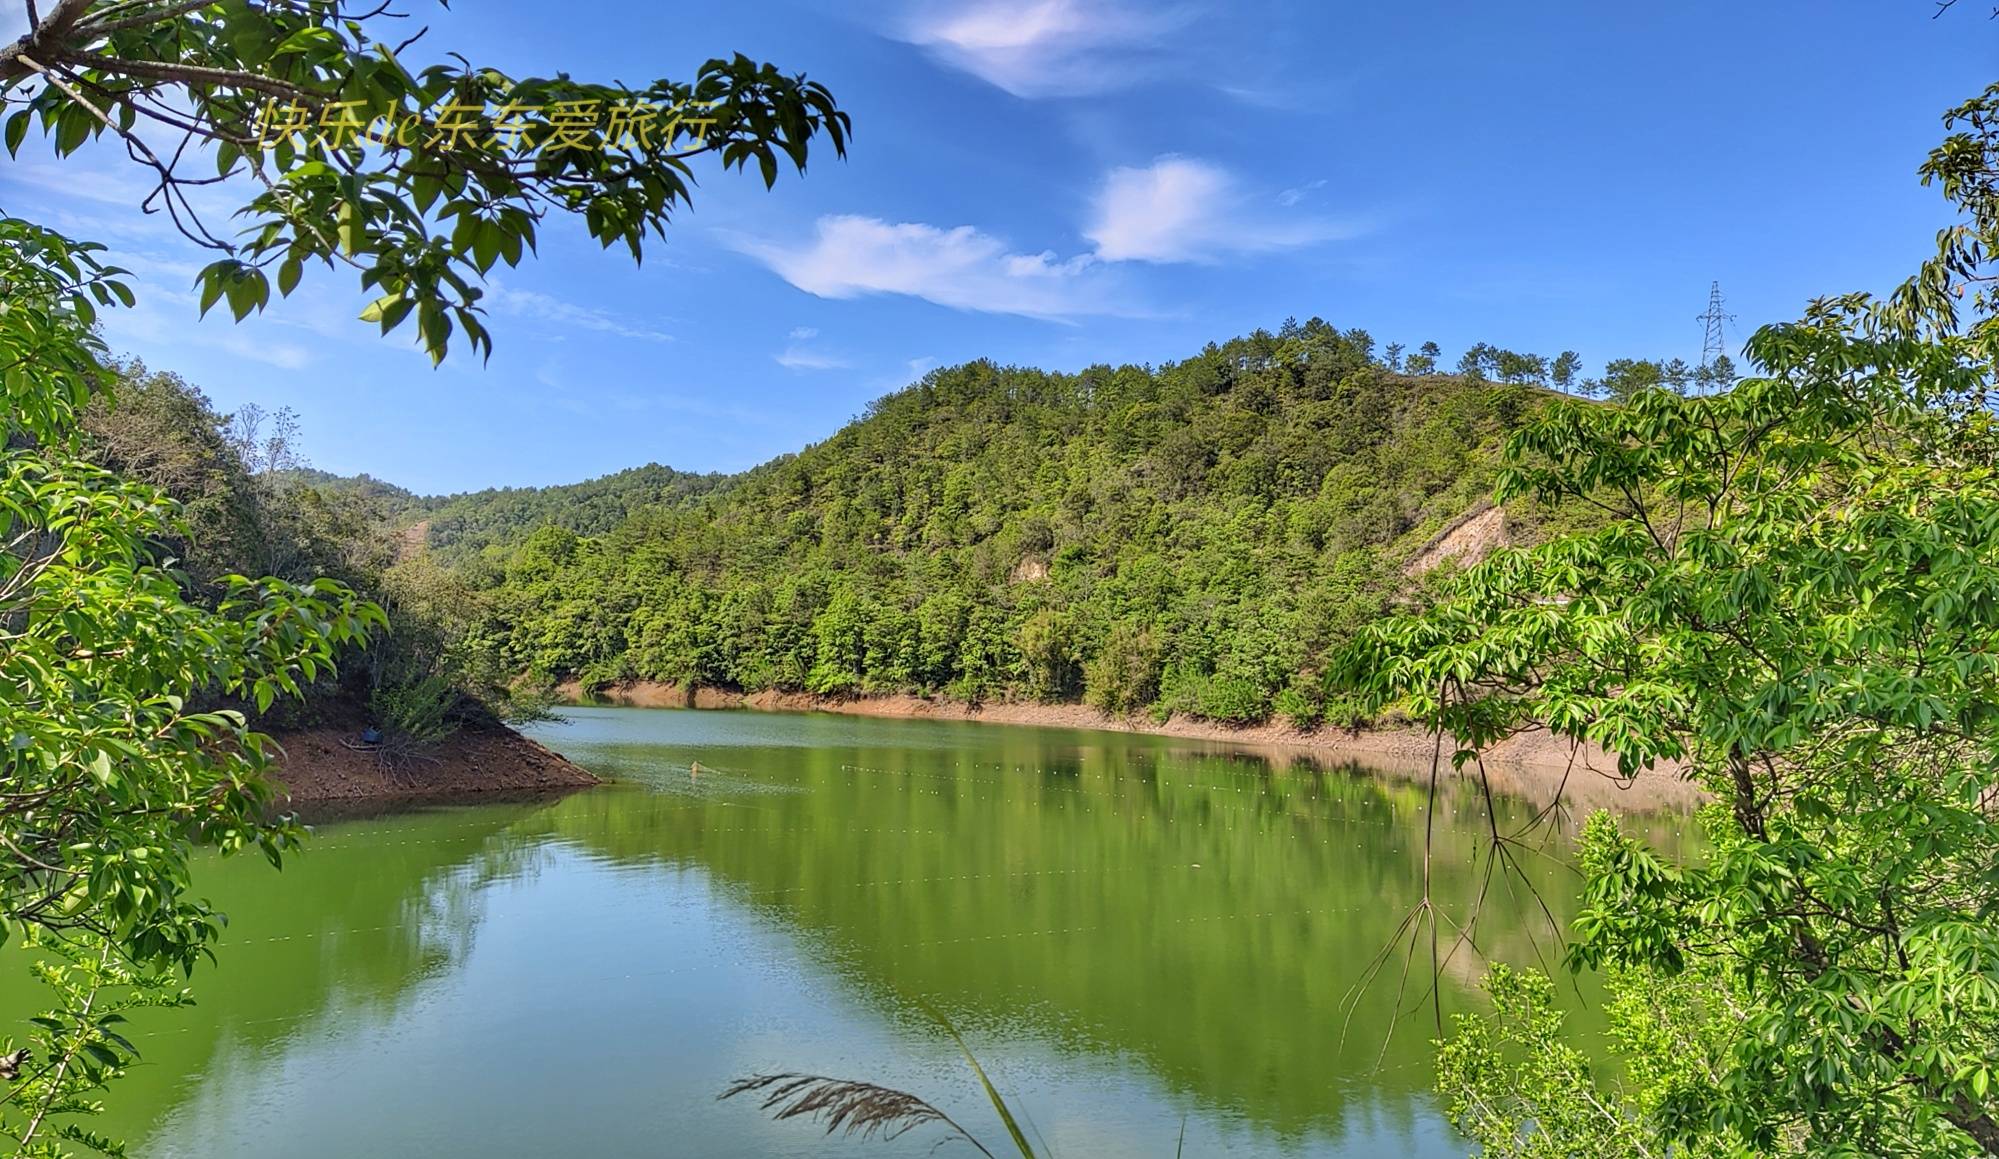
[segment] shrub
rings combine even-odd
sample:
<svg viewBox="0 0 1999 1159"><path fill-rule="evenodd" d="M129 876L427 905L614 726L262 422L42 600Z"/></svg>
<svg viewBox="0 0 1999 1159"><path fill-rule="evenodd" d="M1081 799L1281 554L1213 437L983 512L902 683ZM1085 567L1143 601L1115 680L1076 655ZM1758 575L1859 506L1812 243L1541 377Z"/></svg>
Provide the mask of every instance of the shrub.
<svg viewBox="0 0 1999 1159"><path fill-rule="evenodd" d="M1112 629L1098 653L1086 665L1084 678L1086 703L1115 716L1130 713L1150 705L1160 694L1160 649L1149 631L1127 623L1120 623Z"/></svg>

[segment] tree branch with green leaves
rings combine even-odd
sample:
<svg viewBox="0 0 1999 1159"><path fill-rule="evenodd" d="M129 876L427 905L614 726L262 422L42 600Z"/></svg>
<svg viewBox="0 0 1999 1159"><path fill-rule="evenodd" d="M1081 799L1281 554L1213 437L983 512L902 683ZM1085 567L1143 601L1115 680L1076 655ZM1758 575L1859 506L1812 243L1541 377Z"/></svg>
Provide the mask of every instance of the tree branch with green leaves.
<svg viewBox="0 0 1999 1159"><path fill-rule="evenodd" d="M480 282L498 264L519 265L551 216L579 216L592 239L626 247L636 261L691 198L695 160L712 156L723 169L755 167L766 187L788 166L803 174L815 141L844 157L852 126L823 85L739 55L705 61L691 81L657 80L640 87L553 77L514 78L456 57L419 67L405 62L423 31L392 42L383 35L403 14L326 0L196 4L177 0L61 0L0 55L5 144L15 156L37 125L63 158L99 137L115 138L154 183L141 208L165 213L184 237L217 255L199 276L203 311L225 301L238 320L295 290L308 263L348 264L375 299L363 316L387 333L411 318L432 360L442 360L455 332L476 351L491 354ZM220 235L190 191L243 189L236 233Z"/></svg>
<svg viewBox="0 0 1999 1159"><path fill-rule="evenodd" d="M1962 215L1917 275L1884 299L1851 294L1815 301L1800 322L1760 329L1746 349L1760 373L1711 398L1645 390L1620 407L1558 400L1512 439L1497 497L1591 500L1611 516L1601 528L1499 553L1465 572L1437 606L1374 627L1342 661L1343 680L1372 705L1399 703L1454 744L1459 766L1507 737L1538 728L1612 754L1624 778L1676 767L1710 794L1705 857L1671 865L1598 821L1584 850L1585 905L1570 930L1569 965L1621 973L1635 992L1696 978L1706 1008L1731 1010L1711 1055L1713 1079L1655 1091L1641 1116L1649 1149L1765 1153L1999 1155L1999 813L1999 427L1991 415L1999 352L1988 261L1999 236L1999 86L1949 114L1954 132L1923 169Z"/></svg>

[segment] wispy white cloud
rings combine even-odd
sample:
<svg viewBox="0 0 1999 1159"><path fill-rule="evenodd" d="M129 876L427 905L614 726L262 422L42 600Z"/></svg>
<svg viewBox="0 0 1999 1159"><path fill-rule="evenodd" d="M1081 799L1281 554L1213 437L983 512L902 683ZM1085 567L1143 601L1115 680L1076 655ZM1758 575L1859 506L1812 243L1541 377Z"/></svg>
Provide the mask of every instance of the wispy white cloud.
<svg viewBox="0 0 1999 1159"><path fill-rule="evenodd" d="M1143 168L1120 167L1110 172L1096 198L1093 221L1084 233L1096 246L1095 256L1104 261L1181 262L1214 262L1227 255L1271 252L1355 236L1360 230L1350 223L1263 211L1224 168L1195 159L1168 155ZM1281 194L1275 199L1280 206L1295 205Z"/></svg>
<svg viewBox="0 0 1999 1159"><path fill-rule="evenodd" d="M1328 182L1322 178L1307 183L1302 186L1285 189L1278 194L1277 201L1279 205L1288 208L1296 205L1311 193L1326 186Z"/></svg>
<svg viewBox="0 0 1999 1159"><path fill-rule="evenodd" d="M872 217L845 215L819 218L811 240L790 245L756 239L730 239L736 248L757 258L797 288L824 298L850 299L877 294L907 295L959 309L1057 320L1087 315L1137 315L1142 313L1119 288L1113 274L1088 254L1060 261L1052 252L1030 254L1011 251L1001 239L966 225L947 229L923 223L893 223Z"/></svg>
<svg viewBox="0 0 1999 1159"><path fill-rule="evenodd" d="M756 258L798 288L824 298L849 299L876 294L908 295L957 309L1059 320L1088 316L1156 316L1137 301L1115 268L1120 263L1213 263L1229 257L1290 249L1355 236L1358 225L1285 211L1304 196L1300 191L1256 197L1220 166L1189 158L1165 155L1146 168L1120 167L1107 173L1084 232L1095 250L1062 259L1051 251L1024 254L971 225L949 228L856 215L820 217L811 240L789 244L760 239L724 239L736 248ZM787 351L778 361L802 369L810 351ZM808 329L793 331L794 349Z"/></svg>
<svg viewBox="0 0 1999 1159"><path fill-rule="evenodd" d="M532 376L545 390L534 395L534 406L551 405L580 415L601 418L606 407L628 413L663 413L691 415L726 423L722 430L749 426L770 427L779 416L769 408L726 405L706 397L707 392L685 392L657 383L647 383L639 390L609 387L599 375L582 373L559 357L546 357L539 363ZM728 435L721 434L722 441L731 441Z"/></svg>
<svg viewBox="0 0 1999 1159"><path fill-rule="evenodd" d="M772 356L774 361L785 368L796 371L818 371L850 368L852 363L844 357L812 346L812 342L819 337L820 331L815 327L799 326L788 332L786 347Z"/></svg>
<svg viewBox="0 0 1999 1159"><path fill-rule="evenodd" d="M1186 5L1142 7L1111 0L940 0L918 10L905 24L898 38L922 47L942 61L1023 98L1085 95L1127 86L1158 72L1166 39L1194 19L1197 10Z"/></svg>
<svg viewBox="0 0 1999 1159"><path fill-rule="evenodd" d="M58 160L51 154L36 122L17 156L10 158L4 171L0 171L0 189L18 188L39 193L58 195L58 205L73 206L79 202L120 206L122 219L127 213L149 223L148 234L163 233L159 223L140 216L136 212L154 185L135 164L113 164L100 149L87 148L66 159Z"/></svg>
<svg viewBox="0 0 1999 1159"><path fill-rule="evenodd" d="M302 370L316 361L313 351L303 344L273 338L268 329L251 330L240 324L197 324L198 296L188 286L197 267L191 264L134 255L119 255L137 299L134 307L106 315L107 331L114 342L122 346L141 346L155 351L184 345L222 351L233 357L289 370Z"/></svg>
<svg viewBox="0 0 1999 1159"><path fill-rule="evenodd" d="M537 291L513 289L495 280L489 285L484 302L495 311L511 316L540 321L555 327L581 329L652 342L673 342L676 337L647 324L607 311L566 301Z"/></svg>
<svg viewBox="0 0 1999 1159"><path fill-rule="evenodd" d="M253 340L241 331L228 331L217 344L225 351L238 357L266 363L283 369L296 370L305 368L315 361L313 354L302 346L290 343Z"/></svg>
<svg viewBox="0 0 1999 1159"><path fill-rule="evenodd" d="M775 362L788 369L809 371L843 369L850 367L851 363L841 357L801 346L793 345L772 356Z"/></svg>

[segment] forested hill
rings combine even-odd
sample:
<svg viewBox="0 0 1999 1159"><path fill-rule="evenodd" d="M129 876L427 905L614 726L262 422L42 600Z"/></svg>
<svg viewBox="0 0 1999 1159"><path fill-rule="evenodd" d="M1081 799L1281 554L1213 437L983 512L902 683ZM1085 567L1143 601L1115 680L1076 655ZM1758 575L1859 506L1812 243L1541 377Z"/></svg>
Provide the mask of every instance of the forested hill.
<svg viewBox="0 0 1999 1159"><path fill-rule="evenodd" d="M646 507L676 504L711 491L730 477L719 474L692 474L652 463L580 483L540 488L504 488L425 499L422 517L428 522L428 544L446 560L466 559L494 546L509 547L540 526L555 526L587 536L609 532L632 513Z"/></svg>
<svg viewBox="0 0 1999 1159"><path fill-rule="evenodd" d="M1314 322L1273 335L1261 332L1160 368L1102 366L1067 375L978 363L942 370L879 402L832 438L690 498L692 485L609 526L559 516L511 548L495 543L460 559L460 573L489 592L493 635L513 668L596 683L631 678L757 689L937 692L959 697L1085 698L1110 711L1181 711L1235 721L1281 713L1316 722L1327 712L1318 673L1330 649L1414 584L1403 566L1415 552L1488 495L1501 439L1548 395L1542 388L1456 376L1402 376L1373 361L1367 337ZM446 505L433 514L432 537L462 545L473 529L445 530ZM1509 511L1513 535L1533 535L1540 512ZM524 514L552 492L502 492Z"/></svg>
<svg viewBox="0 0 1999 1159"><path fill-rule="evenodd" d="M544 487L509 487L439 496L423 496L369 475L341 476L310 468L284 470L283 476L321 492L362 503L395 529L421 526L427 542L442 562L462 562L493 547L509 548L537 528L552 525L590 536L607 532L639 508L683 503L717 488L733 477L717 473L694 474L651 463L582 482Z"/></svg>

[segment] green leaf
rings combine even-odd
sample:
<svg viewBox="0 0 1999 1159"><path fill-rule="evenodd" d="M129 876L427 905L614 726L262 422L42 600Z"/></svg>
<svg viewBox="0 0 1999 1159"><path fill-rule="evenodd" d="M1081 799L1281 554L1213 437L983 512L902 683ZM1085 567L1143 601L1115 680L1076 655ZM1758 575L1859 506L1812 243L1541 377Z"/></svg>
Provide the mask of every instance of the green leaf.
<svg viewBox="0 0 1999 1159"><path fill-rule="evenodd" d="M208 311L224 294L224 285L223 274L215 264L202 271L198 278L202 288L199 304L199 314L205 316Z"/></svg>
<svg viewBox="0 0 1999 1159"><path fill-rule="evenodd" d="M95 123L89 113L78 106L66 106L57 118L56 149L59 156L67 156L75 152L88 138Z"/></svg>
<svg viewBox="0 0 1999 1159"><path fill-rule="evenodd" d="M84 1043L83 1050L99 1063L109 1067L117 1067L122 1065L123 1061L119 1055L103 1043L95 1042Z"/></svg>
<svg viewBox="0 0 1999 1159"><path fill-rule="evenodd" d="M399 292L379 297L369 304L359 315L361 320L366 321L381 322L387 310L404 300L402 294ZM388 327L384 325L385 332Z"/></svg>
<svg viewBox="0 0 1999 1159"><path fill-rule="evenodd" d="M416 305L413 299L403 298L388 308L380 319L384 334L398 327Z"/></svg>
<svg viewBox="0 0 1999 1159"><path fill-rule="evenodd" d="M501 230L491 222L482 220L478 223L473 239L474 265L482 274L490 269L499 256L501 243Z"/></svg>
<svg viewBox="0 0 1999 1159"><path fill-rule="evenodd" d="M265 305L268 294L268 284L260 271L247 267L238 267L234 276L228 279L225 291L234 319L241 322L251 311L260 309Z"/></svg>
<svg viewBox="0 0 1999 1159"><path fill-rule="evenodd" d="M414 177L411 184L412 199L420 213L428 213L443 189L443 183L438 177L424 172Z"/></svg>
<svg viewBox="0 0 1999 1159"><path fill-rule="evenodd" d="M938 1010L927 1002L921 1002L922 1007L942 1026L961 1052L991 1104L1007 1129L1022 1159L1035 1159L1035 1154L1007 1103L994 1086L978 1061L951 1022Z"/></svg>
<svg viewBox="0 0 1999 1159"><path fill-rule="evenodd" d="M360 254L366 243L366 231L362 216L353 200L342 200L337 213L337 227L341 252L350 257Z"/></svg>

